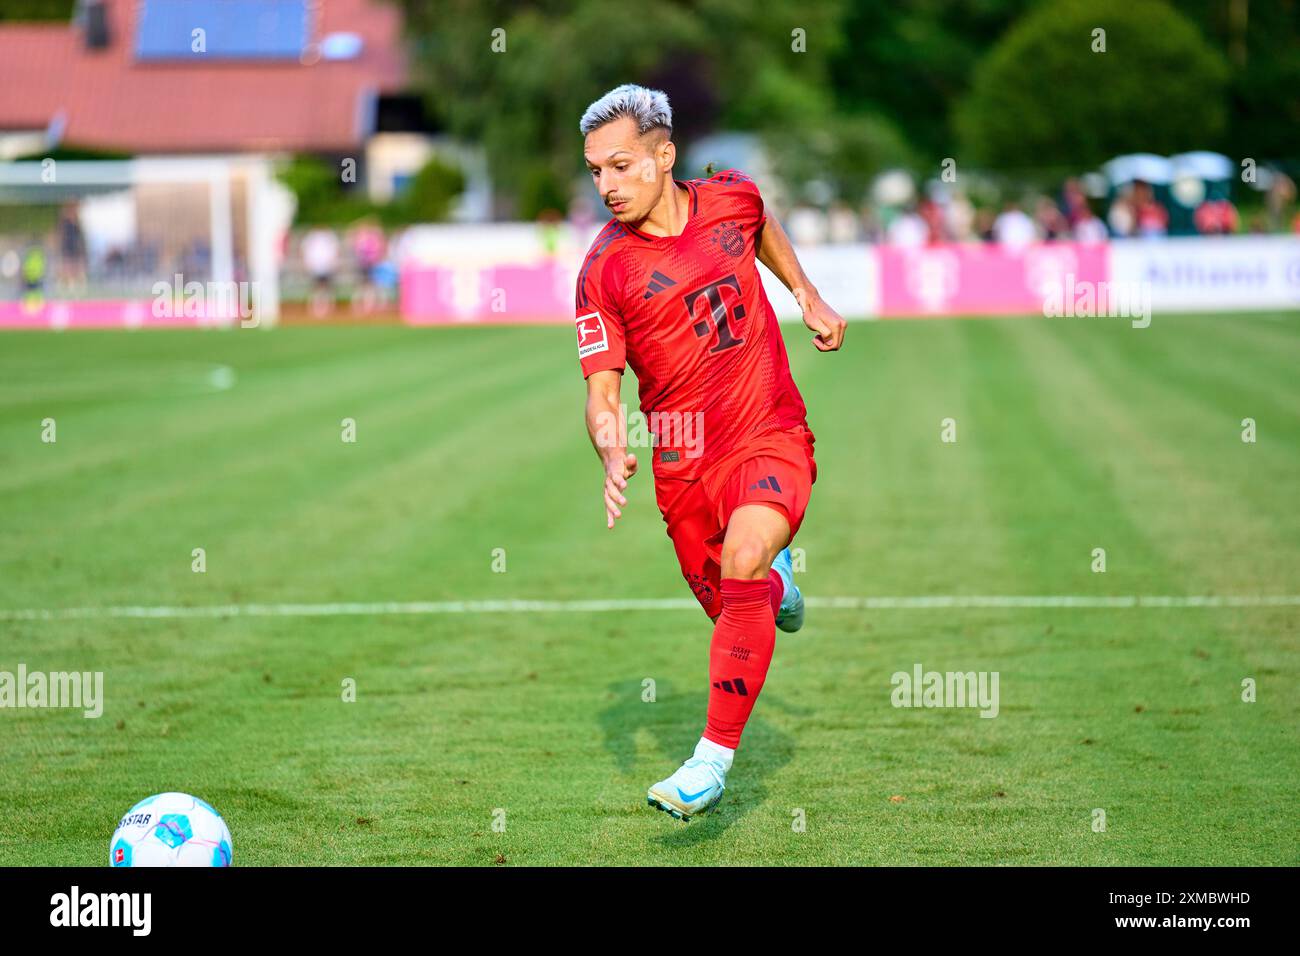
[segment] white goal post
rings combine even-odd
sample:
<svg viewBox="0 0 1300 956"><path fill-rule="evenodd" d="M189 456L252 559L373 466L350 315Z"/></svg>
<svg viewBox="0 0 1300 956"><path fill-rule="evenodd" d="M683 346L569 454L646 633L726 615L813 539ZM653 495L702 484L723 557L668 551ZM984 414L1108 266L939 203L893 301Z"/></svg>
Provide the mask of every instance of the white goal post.
<svg viewBox="0 0 1300 956"><path fill-rule="evenodd" d="M164 156L105 161L49 159L0 164L0 325L52 326L231 325L270 327L278 321L281 244L292 218L292 197L274 177L274 158L256 155ZM232 295L247 306L234 316L225 308L211 308L211 301L229 301Z"/></svg>

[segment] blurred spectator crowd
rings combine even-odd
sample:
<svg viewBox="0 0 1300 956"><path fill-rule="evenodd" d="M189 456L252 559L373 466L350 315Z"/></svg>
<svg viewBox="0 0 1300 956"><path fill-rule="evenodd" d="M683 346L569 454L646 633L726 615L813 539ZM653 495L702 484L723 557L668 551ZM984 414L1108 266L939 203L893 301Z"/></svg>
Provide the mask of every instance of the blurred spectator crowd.
<svg viewBox="0 0 1300 956"><path fill-rule="evenodd" d="M869 243L914 247L953 242L987 242L1012 247L1056 239L1095 244L1117 238L1159 239L1168 236L1300 233L1296 183L1277 169L1239 170L1225 157L1210 153L1191 153L1169 160L1144 153L1115 159L1100 171L1067 178L1053 191L1026 189L1022 181L939 178L920 184L905 170L893 170L877 177L860 208L843 202L785 204L778 182L764 185L768 203L797 245ZM96 217L74 198L44 215L0 224L0 300L22 299L38 306L48 296L68 298L145 298L157 281L211 279L213 264L203 221L186 228L166 222L125 238L113 229L93 229ZM301 304L312 318L324 319L344 307L354 315L382 314L396 307L402 263L407 259L415 226L388 231L371 215L341 226L299 226L282 234L278 248L281 300ZM538 240L546 256L572 256L572 248L585 249L584 237L602 225L607 212L588 195L576 195L565 212L549 209L537 220ZM233 279L250 278L242 242L232 252ZM1234 187L1240 192L1245 211L1232 200Z"/></svg>
<svg viewBox="0 0 1300 956"><path fill-rule="evenodd" d="M1296 185L1286 174L1269 171L1262 207L1258 205L1246 217L1232 201L1227 183L1184 179L1168 183L1154 183L1136 178L1112 186L1097 176L1067 178L1054 195L1031 191L998 203L976 203L965 189L939 180L929 182L918 195L906 173L887 174L878 181L871 202L856 210L846 203L835 203L824 209L796 203L782 218L794 242L802 244L868 242L910 247L949 242L991 242L1013 246L1048 240L1072 240L1091 244L1115 238L1151 238L1292 232L1300 236L1300 212L1295 209Z"/></svg>

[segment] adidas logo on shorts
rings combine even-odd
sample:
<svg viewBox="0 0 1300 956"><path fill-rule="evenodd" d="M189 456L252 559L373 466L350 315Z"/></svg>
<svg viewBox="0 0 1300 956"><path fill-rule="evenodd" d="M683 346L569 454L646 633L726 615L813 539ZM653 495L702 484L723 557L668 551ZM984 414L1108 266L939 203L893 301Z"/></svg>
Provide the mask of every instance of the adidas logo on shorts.
<svg viewBox="0 0 1300 956"><path fill-rule="evenodd" d="M772 490L778 493L783 492L775 476L770 475L748 486L748 490L763 489L768 490Z"/></svg>

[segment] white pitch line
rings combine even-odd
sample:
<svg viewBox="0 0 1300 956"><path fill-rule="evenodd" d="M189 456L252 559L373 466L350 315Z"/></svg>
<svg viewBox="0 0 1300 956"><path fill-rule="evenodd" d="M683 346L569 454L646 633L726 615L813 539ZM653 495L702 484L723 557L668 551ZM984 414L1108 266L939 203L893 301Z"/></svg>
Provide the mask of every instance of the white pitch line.
<svg viewBox="0 0 1300 956"><path fill-rule="evenodd" d="M1223 595L1207 596L1077 596L1065 595L993 596L937 595L905 597L810 597L805 600L809 606L837 609L925 609L948 608L1082 608L1087 609L1163 607L1170 608L1300 606L1300 595L1246 596Z"/></svg>
<svg viewBox="0 0 1300 956"><path fill-rule="evenodd" d="M556 600L493 600L299 604L257 604L190 606L125 606L0 610L0 621L123 618L157 619L170 618L282 617L464 614L473 613L570 613L653 610L699 610L699 603L689 598L658 599ZM808 607L835 610L881 610L1070 608L1075 609L1158 608L1289 607L1300 606L1300 595L1118 596L1024 595L984 596L970 595L930 595L922 596L838 597L807 597Z"/></svg>

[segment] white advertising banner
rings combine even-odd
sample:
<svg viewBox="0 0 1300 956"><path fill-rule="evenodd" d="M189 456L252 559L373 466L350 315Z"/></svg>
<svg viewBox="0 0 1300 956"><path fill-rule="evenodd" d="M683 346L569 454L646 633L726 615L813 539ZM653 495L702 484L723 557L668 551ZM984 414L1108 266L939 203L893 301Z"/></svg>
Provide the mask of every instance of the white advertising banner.
<svg viewBox="0 0 1300 956"><path fill-rule="evenodd" d="M1243 237L1195 237L1142 240L1114 240L1110 245L1110 278L1112 282L1149 283L1153 311L1203 311L1300 308L1300 237L1277 236Z"/></svg>
<svg viewBox="0 0 1300 956"><path fill-rule="evenodd" d="M879 273L878 260L873 247L863 243L795 247L799 262L823 299L846 319L875 318L880 314ZM784 322L801 318L800 306L789 289L765 267L760 264L759 270L767 296L778 318Z"/></svg>

